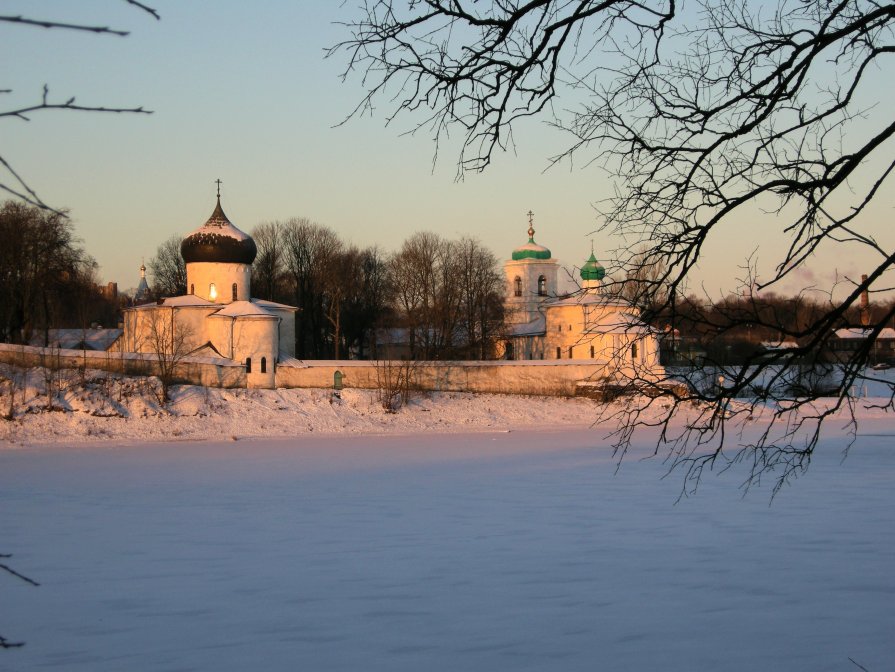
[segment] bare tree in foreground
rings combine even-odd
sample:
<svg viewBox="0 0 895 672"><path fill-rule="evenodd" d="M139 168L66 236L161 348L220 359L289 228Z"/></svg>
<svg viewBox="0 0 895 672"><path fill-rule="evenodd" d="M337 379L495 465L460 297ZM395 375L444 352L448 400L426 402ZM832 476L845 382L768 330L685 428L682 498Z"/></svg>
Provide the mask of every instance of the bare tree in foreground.
<svg viewBox="0 0 895 672"><path fill-rule="evenodd" d="M58 98L52 97L48 86L43 84L41 96L35 101L24 103L14 103L5 108L0 108L0 119L8 118L14 121L29 122L34 114L49 111L150 114L151 112L140 107L124 107L77 103L75 96ZM65 30L123 37L129 35L127 31L90 23L72 23L14 15L0 15L0 22L20 26L24 29L37 28ZM0 152L0 190L5 192L29 204L51 210L30 185L28 181L16 171L9 159ZM127 4L159 20L160 16L154 8L136 0L121 0ZM14 92L9 89L0 89L0 95L9 95Z"/></svg>
<svg viewBox="0 0 895 672"><path fill-rule="evenodd" d="M36 587L41 584L13 569L3 562L0 562L0 570L28 584ZM17 642L11 641L0 635L0 649L18 648L24 646L24 642ZM0 554L0 560L4 560L13 557L9 554Z"/></svg>
<svg viewBox="0 0 895 672"><path fill-rule="evenodd" d="M593 161L617 177L617 195L604 207L605 230L624 237L627 248L663 267L642 301L669 315L673 329L676 296L686 294L691 275L707 246L743 217L775 218L778 238L770 276L744 278L747 296L777 288L817 251L840 248L870 259L866 278L849 280L827 298L826 309L802 326L780 329L780 337L797 345L721 373L714 383L664 397L657 412L658 398L628 409L623 416L616 446L622 456L637 425L657 425L672 466L683 467L689 483L697 483L702 471L740 460L751 461L749 484L772 471L778 486L807 467L826 418L854 404L850 391L863 374L876 339L895 316L895 306L864 325L862 344L845 357L834 390L835 403L815 407L816 393L802 396L775 384L787 368L816 360L866 292L887 291L895 260L892 245L879 242L867 208L891 183L895 121L880 95L895 52L895 5L871 0L787 0L767 5L735 0L699 0L685 12L674 0L645 4L630 0L501 0L483 1L361 0L356 15L345 24L349 36L330 51L347 57L346 77L356 73L367 90L354 114L371 112L379 101L391 106L388 121L402 115L414 130L427 129L438 143L456 129L462 133L458 172L485 170L494 152L511 146L514 121L538 115L570 133L571 142L551 160ZM768 430L746 446L723 451L733 417L751 418L764 408ZM744 326L730 316L717 327L721 331ZM756 326L772 328L757 314L745 317ZM752 401L739 407L731 401L744 394ZM620 252L620 264L639 263ZM757 382L766 392L753 395ZM684 425L670 422L684 414Z"/></svg>

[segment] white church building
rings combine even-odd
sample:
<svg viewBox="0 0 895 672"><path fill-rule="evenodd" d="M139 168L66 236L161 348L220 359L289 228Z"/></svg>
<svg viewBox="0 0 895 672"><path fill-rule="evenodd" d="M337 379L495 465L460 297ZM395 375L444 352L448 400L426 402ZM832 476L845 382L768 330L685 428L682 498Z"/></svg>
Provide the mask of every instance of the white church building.
<svg viewBox="0 0 895 672"><path fill-rule="evenodd" d="M216 207L206 223L182 240L181 252L186 268L188 294L164 299L125 310L120 348L127 352L159 354L178 357L203 355L231 359L244 364L249 387L274 388L277 364L294 357L296 307L251 298L251 266L257 253L253 239L230 222L222 209L218 193Z"/></svg>
<svg viewBox="0 0 895 672"><path fill-rule="evenodd" d="M659 346L655 333L642 320L635 305L603 288L605 270L592 253L580 270L580 290L570 293L560 292L558 286L559 264L549 249L535 242L532 213L529 214L528 242L514 250L504 265L507 287L506 299L507 327L501 357L510 360L600 360L608 364L611 370L634 369L638 373L656 368L659 362Z"/></svg>

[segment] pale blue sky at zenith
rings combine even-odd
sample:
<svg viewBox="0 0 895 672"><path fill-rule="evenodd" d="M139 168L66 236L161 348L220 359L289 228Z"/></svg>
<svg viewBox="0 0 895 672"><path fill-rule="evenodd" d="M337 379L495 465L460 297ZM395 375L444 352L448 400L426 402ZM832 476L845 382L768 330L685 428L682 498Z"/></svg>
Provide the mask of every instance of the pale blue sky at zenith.
<svg viewBox="0 0 895 672"><path fill-rule="evenodd" d="M455 183L455 153L445 148L432 172L434 146L427 133L402 137L407 121L386 128L383 114L337 126L363 94L359 80L339 81L344 58L324 60L324 49L347 34L336 22L352 15L354 2L270 1L264 3L148 0L162 14L161 22L120 2L4 1L2 13L110 26L132 31L126 38L0 24L1 89L13 89L2 101L3 108L38 101L44 83L58 101L74 95L81 104L145 107L155 112L149 116L39 112L27 123L12 119L0 122L1 152L48 204L69 208L80 237L100 265L100 276L124 289L136 285L141 257L150 258L159 244L175 233L185 234L201 225L214 208L215 179L221 178L224 209L235 224L247 232L262 221L304 216L333 228L344 239L363 246L376 243L389 252L415 231L432 230L449 237L475 235L503 259L526 238L526 211L534 210L536 237L566 266L580 265L590 252L590 234L598 224L594 203L612 194L610 179L595 167L567 166L545 171L548 157L566 147L567 138L540 121L518 126L516 152L500 155L488 172ZM776 222L770 216L735 222L707 249L697 277L712 293L733 288L744 258L761 242L758 259L771 258ZM829 287L834 274L857 276L868 261L844 247L822 250L794 281ZM892 250L892 188L875 202L863 221ZM598 258L623 243L602 234L593 237ZM892 110L891 84L879 75L886 98L876 112Z"/></svg>

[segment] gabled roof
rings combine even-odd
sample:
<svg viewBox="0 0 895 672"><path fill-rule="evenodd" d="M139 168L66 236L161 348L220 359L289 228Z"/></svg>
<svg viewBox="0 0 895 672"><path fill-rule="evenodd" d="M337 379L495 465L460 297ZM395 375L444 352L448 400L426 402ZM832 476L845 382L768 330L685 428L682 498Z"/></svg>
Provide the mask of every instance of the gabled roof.
<svg viewBox="0 0 895 672"><path fill-rule="evenodd" d="M635 315L623 311L619 311L604 315L592 324L586 326L586 333L617 334L633 334L640 335L648 333L652 330Z"/></svg>
<svg viewBox="0 0 895 672"><path fill-rule="evenodd" d="M295 312L299 311L299 308L292 306L271 301L254 298L252 298L251 302L263 308L268 308L284 310L289 310Z"/></svg>
<svg viewBox="0 0 895 672"><path fill-rule="evenodd" d="M219 305L195 295L188 294L179 296L165 298L158 302L152 302L131 308L137 310L143 310L155 308L160 306L171 307L206 307Z"/></svg>
<svg viewBox="0 0 895 672"><path fill-rule="evenodd" d="M226 317L235 318L239 317L246 318L277 319L276 315L272 314L264 308L250 301L235 301L225 305L209 317Z"/></svg>

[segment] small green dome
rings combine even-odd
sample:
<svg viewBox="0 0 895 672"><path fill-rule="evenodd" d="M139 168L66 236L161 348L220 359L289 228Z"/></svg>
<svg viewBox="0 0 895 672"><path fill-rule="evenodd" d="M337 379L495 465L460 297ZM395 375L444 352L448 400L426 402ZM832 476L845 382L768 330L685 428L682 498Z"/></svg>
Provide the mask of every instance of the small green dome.
<svg viewBox="0 0 895 672"><path fill-rule="evenodd" d="M605 276L605 269L596 259L594 253L592 252L588 260L582 267L580 271L580 277L584 280L602 280Z"/></svg>

